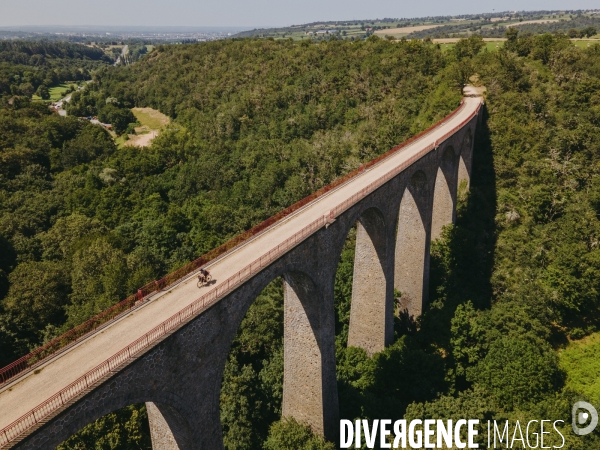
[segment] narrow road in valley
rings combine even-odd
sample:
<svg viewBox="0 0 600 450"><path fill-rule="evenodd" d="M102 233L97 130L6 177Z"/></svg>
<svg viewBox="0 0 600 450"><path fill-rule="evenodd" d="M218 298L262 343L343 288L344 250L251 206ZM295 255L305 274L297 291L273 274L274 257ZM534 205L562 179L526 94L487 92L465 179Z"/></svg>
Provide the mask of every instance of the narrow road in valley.
<svg viewBox="0 0 600 450"><path fill-rule="evenodd" d="M146 333L196 300L203 294L217 288L222 282L305 227L373 182L383 177L450 131L472 115L481 103L481 99L476 97L466 97L461 110L424 136L325 195L320 197L232 252L217 260L208 267L215 281L212 285L199 289L196 285L196 277L192 275L180 283L154 295L146 304L64 352L51 359L34 371L30 372L0 388L0 430L5 427Z"/></svg>

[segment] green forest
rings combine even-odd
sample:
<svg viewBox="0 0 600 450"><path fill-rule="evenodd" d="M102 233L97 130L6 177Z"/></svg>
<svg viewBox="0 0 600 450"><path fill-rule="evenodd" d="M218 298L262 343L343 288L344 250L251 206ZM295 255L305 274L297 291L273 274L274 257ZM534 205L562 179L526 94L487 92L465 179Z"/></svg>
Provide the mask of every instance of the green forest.
<svg viewBox="0 0 600 450"><path fill-rule="evenodd" d="M72 81L87 80L91 78L91 72L113 61L99 48L66 42L24 41L0 41L0 97L7 95L30 97L35 93L43 99L50 98L48 89L66 81Z"/></svg>
<svg viewBox="0 0 600 450"><path fill-rule="evenodd" d="M429 307L415 324L397 317L394 344L370 359L363 350L347 346L355 235L349 233L335 279L337 371L341 418L470 418L520 421L545 417L564 420L565 450L600 447L599 430L580 439L568 431L573 399L594 398L570 378L578 359L561 356L573 341L584 343L600 330L600 44L580 50L563 34L521 35L511 31L504 48L488 53L479 36L471 36L444 53L429 41L370 39L352 42L333 39L321 42L262 39L241 39L158 47L128 67L97 66L90 74L93 80L68 105L70 115L116 114L127 127L129 107L153 107L173 120L149 148L118 147L104 129L72 116L58 117L42 103L0 88L0 366L6 364L133 293L140 286L175 269L430 126L458 106L464 84L471 82L487 87L484 120L477 133L471 190L460 193L456 224L445 229L442 238L432 244ZM294 420L281 419L283 348L283 297L281 280L276 280L261 293L245 317L229 355L221 393L221 418L226 449L335 449ZM144 405L132 405L89 425L61 445L61 449L116 449L151 448ZM6 68L21 67L23 61L6 61ZM63 55L77 69L77 57Z"/></svg>

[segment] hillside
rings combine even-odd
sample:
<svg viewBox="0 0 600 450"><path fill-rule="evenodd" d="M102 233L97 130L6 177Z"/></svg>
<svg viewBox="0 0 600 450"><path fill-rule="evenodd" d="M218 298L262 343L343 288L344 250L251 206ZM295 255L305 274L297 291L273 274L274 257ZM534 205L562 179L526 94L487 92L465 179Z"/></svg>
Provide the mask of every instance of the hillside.
<svg viewBox="0 0 600 450"><path fill-rule="evenodd" d="M277 28L256 29L240 32L232 37L288 39L297 40L310 39L318 41L332 39L361 40L375 34L381 37L389 36L398 39L403 38L412 39L434 38L464 38L476 33L486 38L501 38L509 27L516 27L523 32L538 34L552 32L573 33L573 29L579 33L593 26L595 33L586 33L585 37L596 35L600 29L600 14L598 10L568 10L554 11L542 10L540 11L508 11L451 16L435 16L411 18L394 18L317 22ZM570 37L583 37L578 34Z"/></svg>
<svg viewBox="0 0 600 450"><path fill-rule="evenodd" d="M567 379L557 353L568 343L598 331L600 299L600 221L600 44L581 50L562 35L510 35L501 50L485 52L481 38L471 37L445 52L430 42L392 41L372 37L364 41L293 42L289 40L242 39L190 45L160 46L133 65L100 69L89 86L73 99L72 108L97 113L106 108L155 108L172 120L148 148L116 147L104 130L74 119L57 117L26 101L2 105L0 125L0 256L0 354L3 364L126 296L139 286L183 264L431 125L457 106L462 85L469 80L487 86L486 117L478 133L471 191L461 193L457 220L432 247L430 307L416 324L397 318L395 343L370 359L362 350L346 346L354 253L354 233L349 233L335 283L338 380L341 418L454 418L505 419L562 418L569 429L572 400L588 394ZM280 420L282 381L282 283L278 279L263 291L247 314L231 350L221 393L221 416L227 449L326 449L333 448L293 421ZM78 449L99 441L108 448L145 448L149 445L144 406L130 406L88 426L61 447ZM579 440L568 434L564 449L598 448L598 431Z"/></svg>
<svg viewBox="0 0 600 450"><path fill-rule="evenodd" d="M110 58L101 50L83 45L65 42L23 41L12 42L0 41L0 97L14 95L30 97L35 93L46 100L50 98L49 89L67 81L77 81L91 78L90 72L111 62Z"/></svg>

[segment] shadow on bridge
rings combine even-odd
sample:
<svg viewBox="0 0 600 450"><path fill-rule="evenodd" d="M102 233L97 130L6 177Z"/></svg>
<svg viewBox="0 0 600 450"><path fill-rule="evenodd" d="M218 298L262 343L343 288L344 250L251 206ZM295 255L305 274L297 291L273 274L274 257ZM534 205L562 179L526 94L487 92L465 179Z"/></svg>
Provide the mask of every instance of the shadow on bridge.
<svg viewBox="0 0 600 450"><path fill-rule="evenodd" d="M429 300L430 306L417 322L403 315L396 319L396 332L400 335L406 334L417 340L422 349L438 348L445 349L451 356L451 321L455 314L458 305L470 301L477 310L490 308L493 295L491 280L496 243L496 231L495 220L497 196L493 152L487 120L487 112L484 108L481 124L477 127L471 182L468 191L464 185L459 186L455 225L444 228L439 239L432 242L431 249ZM469 386L463 375L458 375L456 387L460 389ZM446 364L451 366L457 362L451 360Z"/></svg>
<svg viewBox="0 0 600 450"><path fill-rule="evenodd" d="M464 182L457 192L456 224L441 229L440 239L432 241L429 292L429 305L416 320L405 311L395 315L394 343L370 359L362 349L337 347L337 361L340 413L341 418L350 419L361 417L398 419L403 417L407 405L413 402L431 401L450 387L447 376L449 370L453 371L457 362L452 359L451 322L459 305L470 300L476 309L488 309L493 295L491 281L496 241L495 212L496 208L496 187L493 154L485 113L475 137L475 146L470 189ZM454 387L459 391L469 387L463 374L455 377Z"/></svg>

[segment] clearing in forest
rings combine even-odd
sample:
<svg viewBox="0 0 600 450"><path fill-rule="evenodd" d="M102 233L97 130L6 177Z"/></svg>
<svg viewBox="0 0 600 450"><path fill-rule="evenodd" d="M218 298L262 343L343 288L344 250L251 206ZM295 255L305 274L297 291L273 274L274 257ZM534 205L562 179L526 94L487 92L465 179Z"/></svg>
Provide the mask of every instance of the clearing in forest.
<svg viewBox="0 0 600 450"><path fill-rule="evenodd" d="M49 92L50 96L48 100L54 102L58 101L62 98L66 96L70 91L71 86L77 87L77 83L63 83L56 86L49 87ZM37 94L32 95L32 100L43 100Z"/></svg>
<svg viewBox="0 0 600 450"><path fill-rule="evenodd" d="M169 117L152 108L133 108L132 111L137 120L142 125L135 128L136 134L128 135L129 139L123 144L130 146L145 147L150 145L152 140L158 135L162 127L169 123Z"/></svg>
<svg viewBox="0 0 600 450"><path fill-rule="evenodd" d="M571 42L573 42L575 46L579 47L580 48L586 48L590 47L594 45L600 45L600 39L571 39Z"/></svg>
<svg viewBox="0 0 600 450"><path fill-rule="evenodd" d="M133 108L132 111L137 120L141 123L142 127L146 126L147 127L152 130L159 130L163 126L169 123L169 117L154 109L150 108Z"/></svg>

